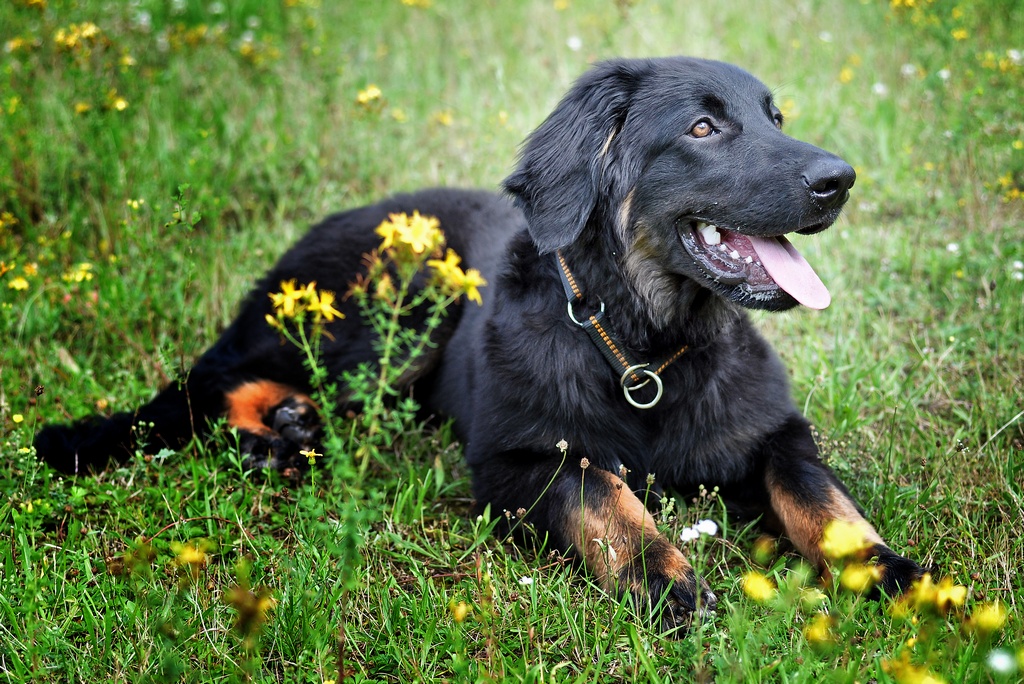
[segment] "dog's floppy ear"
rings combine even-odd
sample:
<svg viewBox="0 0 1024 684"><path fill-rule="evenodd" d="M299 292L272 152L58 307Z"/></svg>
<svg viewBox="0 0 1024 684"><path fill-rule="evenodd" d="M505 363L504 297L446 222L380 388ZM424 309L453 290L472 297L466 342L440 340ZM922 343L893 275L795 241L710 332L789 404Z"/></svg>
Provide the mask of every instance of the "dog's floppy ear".
<svg viewBox="0 0 1024 684"><path fill-rule="evenodd" d="M541 253L549 253L566 246L578 238L600 197L602 187L610 182L606 161L609 146L625 121L633 95L642 79L645 62L606 61L595 66L578 80L552 113L527 139L522 150L518 167L504 182L504 186L525 213L532 239Z"/></svg>

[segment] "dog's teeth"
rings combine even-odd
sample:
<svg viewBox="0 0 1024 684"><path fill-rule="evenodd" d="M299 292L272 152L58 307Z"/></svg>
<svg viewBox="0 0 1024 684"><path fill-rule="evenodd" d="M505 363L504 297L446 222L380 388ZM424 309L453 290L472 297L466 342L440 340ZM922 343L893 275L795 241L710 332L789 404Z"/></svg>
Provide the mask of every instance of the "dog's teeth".
<svg viewBox="0 0 1024 684"><path fill-rule="evenodd" d="M702 224L699 230L706 243L710 245L720 244L721 240L721 236L716 226L708 224Z"/></svg>
<svg viewBox="0 0 1024 684"><path fill-rule="evenodd" d="M751 256L748 256L744 259L745 263L749 264L752 263L753 259Z"/></svg>
<svg viewBox="0 0 1024 684"><path fill-rule="evenodd" d="M730 251L729 250L728 246L724 244L720 244L719 247L719 251L724 252Z"/></svg>
<svg viewBox="0 0 1024 684"><path fill-rule="evenodd" d="M733 259L739 259L739 255L738 251L734 249L730 253L730 257Z"/></svg>

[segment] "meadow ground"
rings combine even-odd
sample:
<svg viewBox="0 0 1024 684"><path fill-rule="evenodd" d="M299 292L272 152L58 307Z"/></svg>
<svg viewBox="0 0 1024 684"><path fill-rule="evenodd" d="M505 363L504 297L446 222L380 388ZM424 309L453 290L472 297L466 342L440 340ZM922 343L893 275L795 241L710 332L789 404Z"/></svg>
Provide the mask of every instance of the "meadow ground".
<svg viewBox="0 0 1024 684"><path fill-rule="evenodd" d="M1024 677L1024 540L1024 116L1024 6L1014 0L916 0L771 3L620 0L261 2L11 0L0 5L0 449L0 676L8 681L576 681L1011 682ZM590 62L603 58L684 53L740 63L774 88L791 134L842 154L859 172L850 205L837 227L800 245L835 295L830 310L755 317L792 370L793 392L817 428L823 452L887 539L949 581L914 604L880 604L808 574L787 547L726 516L713 494L665 502L658 520L675 539L700 520L715 520L718 533L680 542L721 598L717 614L680 639L666 638L545 549L519 549L489 535L491 518L471 516L467 472L449 432L404 424L362 472L353 472L352 453L330 453L315 478L297 485L270 474L244 472L229 433L177 453L146 454L95 477L62 478L36 462L31 437L42 423L135 407L182 373L228 322L240 297L287 246L320 216L398 191L437 184L495 188L513 166L518 144ZM359 434L359 425L342 417L337 431Z"/></svg>

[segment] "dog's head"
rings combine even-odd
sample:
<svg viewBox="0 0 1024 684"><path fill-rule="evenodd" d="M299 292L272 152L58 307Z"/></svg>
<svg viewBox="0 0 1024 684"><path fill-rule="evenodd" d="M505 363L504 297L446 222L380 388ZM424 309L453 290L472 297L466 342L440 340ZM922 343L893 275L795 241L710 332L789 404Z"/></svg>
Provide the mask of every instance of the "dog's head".
<svg viewBox="0 0 1024 684"><path fill-rule="evenodd" d="M840 158L782 133L782 116L767 88L750 74L729 64L690 58L669 58L650 60L618 60L598 64L576 83L551 115L526 141L518 168L504 183L528 218L531 237L542 254L585 242L613 253L635 289L652 309L672 308L672 301L701 287L749 308L784 310L801 303L817 309L829 305L829 293L814 272L784 236L789 233L813 234L827 228L837 219L856 177L853 169Z"/></svg>

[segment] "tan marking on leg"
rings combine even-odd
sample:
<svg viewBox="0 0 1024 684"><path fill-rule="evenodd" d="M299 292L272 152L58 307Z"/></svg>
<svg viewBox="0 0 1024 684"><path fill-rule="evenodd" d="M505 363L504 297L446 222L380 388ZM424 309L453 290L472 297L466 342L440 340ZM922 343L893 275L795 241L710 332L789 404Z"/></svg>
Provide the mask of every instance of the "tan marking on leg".
<svg viewBox="0 0 1024 684"><path fill-rule="evenodd" d="M273 431L262 420L271 409L289 397L294 397L300 401L316 406L309 397L286 385L266 380L259 380L241 384L225 395L227 423L238 429L261 435L273 435Z"/></svg>
<svg viewBox="0 0 1024 684"><path fill-rule="evenodd" d="M683 578L692 568L681 552L659 533L654 519L642 502L618 476L604 471L592 469L586 472L583 483L585 493L587 480L595 477L603 479L612 492L599 497L584 495L585 505L573 504L567 514L566 532L589 570L607 592L614 594L624 589L637 590L640 586L622 587L617 583L631 564L640 571L646 567L668 577ZM643 577L629 578L638 584L643 582Z"/></svg>
<svg viewBox="0 0 1024 684"><path fill-rule="evenodd" d="M851 500L840 490L832 488L828 495L829 502L823 506L809 505L800 502L790 493L783 489L769 485L769 491L772 509L779 520L786 535L801 554L821 569L826 569L820 545L824 529L833 519L865 524L868 541L880 544L884 543L875 529L865 520Z"/></svg>

